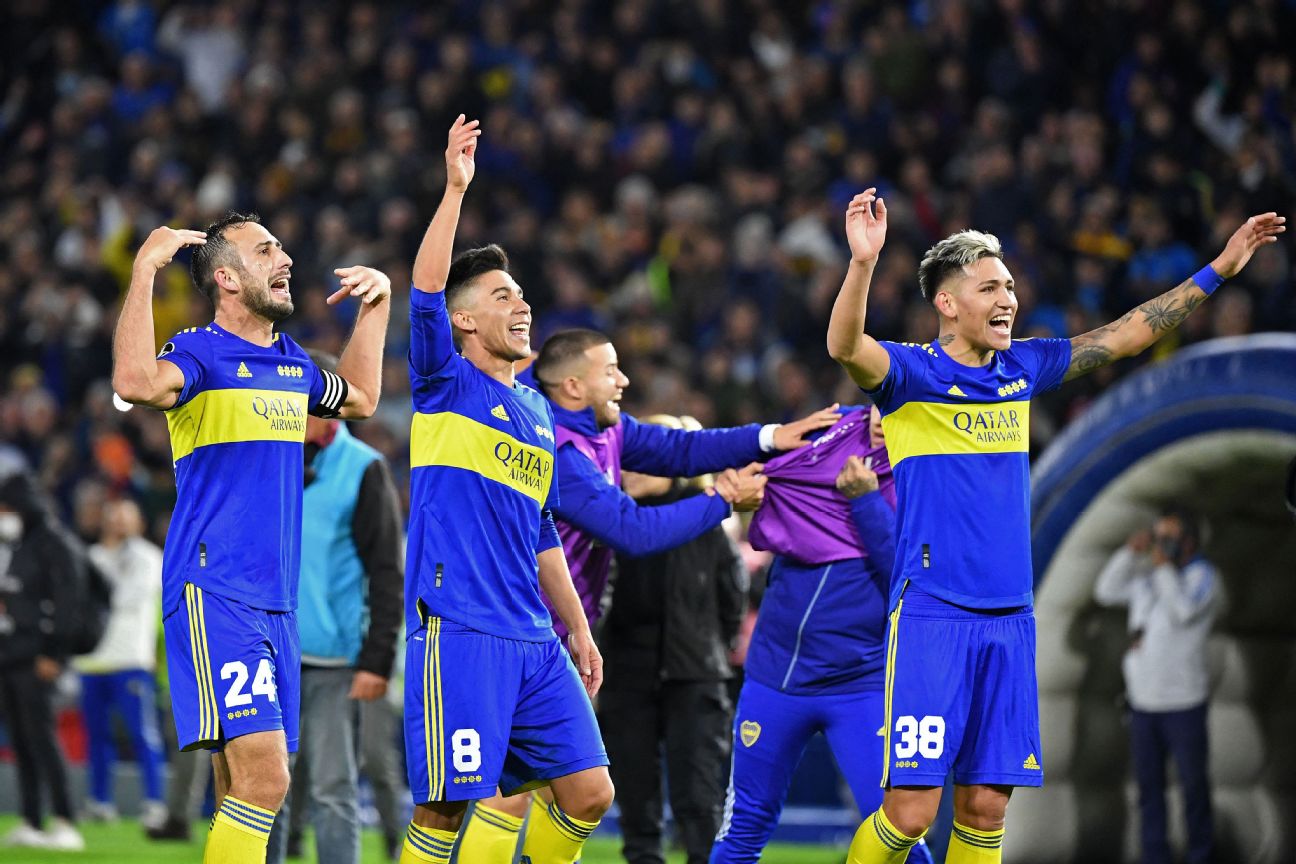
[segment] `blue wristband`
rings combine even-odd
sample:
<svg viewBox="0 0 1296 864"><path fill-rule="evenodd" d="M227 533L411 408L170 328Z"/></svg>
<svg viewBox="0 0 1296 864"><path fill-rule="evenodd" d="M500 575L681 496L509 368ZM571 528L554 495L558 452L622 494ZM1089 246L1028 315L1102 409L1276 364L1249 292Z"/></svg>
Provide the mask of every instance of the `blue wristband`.
<svg viewBox="0 0 1296 864"><path fill-rule="evenodd" d="M1224 282L1224 278L1221 276L1208 264L1200 270L1192 277L1192 281L1199 287L1209 296Z"/></svg>

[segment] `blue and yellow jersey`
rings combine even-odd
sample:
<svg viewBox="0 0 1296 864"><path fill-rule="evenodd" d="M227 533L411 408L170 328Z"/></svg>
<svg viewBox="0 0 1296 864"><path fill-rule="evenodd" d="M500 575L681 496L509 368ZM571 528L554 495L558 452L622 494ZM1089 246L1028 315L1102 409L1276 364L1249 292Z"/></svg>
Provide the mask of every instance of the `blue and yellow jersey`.
<svg viewBox="0 0 1296 864"><path fill-rule="evenodd" d="M890 601L893 607L906 580L948 602L976 608L1002 608L1030 604L1033 581L1030 550L1029 445L1030 397L1061 384L1070 362L1070 341L1065 339L1016 340L984 367L967 367L949 358L938 344L881 343L891 358L890 371L872 395L880 410L897 489L897 549Z"/></svg>
<svg viewBox="0 0 1296 864"><path fill-rule="evenodd" d="M560 545L550 512L557 503L557 484L553 482L554 448L553 413L545 397L519 382L510 388L482 372L456 352L443 293L411 290L410 372L414 413L410 439L411 473L410 522L407 545L406 590L407 632L414 633L421 627L423 614L440 617L493 636L543 642L556 637L538 585L537 553Z"/></svg>
<svg viewBox="0 0 1296 864"><path fill-rule="evenodd" d="M296 608L301 536L303 449L307 413L331 416L340 408L347 387L337 375L320 370L290 337L278 333L270 347L257 346L213 324L180 332L164 345L159 358L175 364L183 374L184 385L174 406L167 411L178 498L166 539L163 570L164 608L168 613L182 600L184 583L190 582L211 593L235 599L260 610L287 611Z"/></svg>

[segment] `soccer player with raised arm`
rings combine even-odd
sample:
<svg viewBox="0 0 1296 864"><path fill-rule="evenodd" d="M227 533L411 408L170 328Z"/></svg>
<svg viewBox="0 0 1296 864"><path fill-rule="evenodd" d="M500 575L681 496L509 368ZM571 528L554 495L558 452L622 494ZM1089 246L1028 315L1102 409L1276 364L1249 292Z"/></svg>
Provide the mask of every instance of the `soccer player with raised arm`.
<svg viewBox="0 0 1296 864"><path fill-rule="evenodd" d="M295 614L301 543L303 448L307 415L352 418L370 417L379 399L382 348L388 323L390 284L382 272L359 266L336 270L342 284L329 303L354 295L364 301L336 374L318 369L298 344L274 327L294 311L289 287L292 260L256 216L231 213L202 231L157 227L139 250L114 337L113 388L122 399L166 411L176 477L177 499L163 553L164 629L174 717L181 750L212 749L218 806L203 860L212 864L265 861L269 830L288 787L288 754L297 748L300 662ZM153 278L185 246L192 246L193 282L214 304L214 321L176 334L155 358L152 306Z"/></svg>
<svg viewBox="0 0 1296 864"><path fill-rule="evenodd" d="M937 342L921 345L880 342L864 334L867 293L887 229L885 204L870 188L849 202L845 222L852 260L832 312L827 339L828 352L878 404L897 484L897 555L891 586L885 711L887 719L882 781L884 802L859 828L849 852L849 864L899 864L933 821L946 775L953 771L955 820L946 862L1000 862L1006 808L1013 786L1041 786L1044 770L1039 735L1030 544L1028 451L1030 398L1076 376L1140 352L1178 325L1225 280L1241 270L1258 247L1276 241L1286 219L1271 212L1249 218L1232 236L1219 256L1195 275L1110 324L1071 339L1011 339L1018 304L997 238L977 231L961 231L935 244L919 265L919 286L941 320Z"/></svg>
<svg viewBox="0 0 1296 864"><path fill-rule="evenodd" d="M446 191L415 258L411 296L410 371L414 409L411 437L411 510L406 573L407 647L405 721L409 782L416 807L403 849L402 862L448 862L468 801L549 785L554 799L527 832L522 860L534 864L573 862L614 797L605 751L589 699L602 683L602 663L572 581L551 513L558 500L553 476L555 443L553 413L543 395L515 380L514 363L530 357L530 310L499 246L470 250L450 261L463 196L474 175L478 123L459 116L448 134ZM568 629L571 657L554 632L542 590Z"/></svg>

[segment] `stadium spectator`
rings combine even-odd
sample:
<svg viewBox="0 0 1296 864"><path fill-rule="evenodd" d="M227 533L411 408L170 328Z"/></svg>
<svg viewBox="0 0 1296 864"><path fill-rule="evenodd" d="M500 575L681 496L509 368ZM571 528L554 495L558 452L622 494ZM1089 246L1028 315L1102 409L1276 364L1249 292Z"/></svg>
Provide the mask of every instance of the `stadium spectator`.
<svg viewBox="0 0 1296 864"><path fill-rule="evenodd" d="M113 717L120 717L139 767L145 796L139 821L146 829L161 826L167 814L162 798L162 774L166 761L158 719L155 679L159 620L161 616L161 550L141 537L143 522L138 506L128 498L109 502L104 508L100 541L88 549L91 559L112 585L112 607L105 634L93 652L73 659L73 667L81 676L82 703L89 748L90 799L85 808L87 818L106 822L118 817L113 794L114 741Z"/></svg>
<svg viewBox="0 0 1296 864"><path fill-rule="evenodd" d="M1129 711L1134 774L1138 786L1142 864L1167 864L1174 859L1167 840L1166 762L1173 759L1184 798L1190 864L1203 864L1212 860L1213 830L1208 763L1207 715L1209 691L1206 646L1221 601L1218 570L1202 556L1201 522L1192 513L1172 509L1157 519L1151 530L1137 530L1106 564L1095 585L1095 599L1103 606L1128 606L1129 644L1122 663Z"/></svg>
<svg viewBox="0 0 1296 864"><path fill-rule="evenodd" d="M359 703L384 700L393 665L402 612L403 580L401 561L403 520L391 476L378 452L354 438L345 424L337 420L311 417L307 419L302 524L302 554L297 621L302 653L301 743L292 770L294 786L300 784L302 793L290 795L277 815L267 861L280 862L291 839L292 803L300 802L314 830L320 864L357 864L360 858L359 777ZM310 356L320 368L336 373L337 359L323 352L311 351ZM400 847L400 834L385 838L389 857Z"/></svg>
<svg viewBox="0 0 1296 864"><path fill-rule="evenodd" d="M706 864L720 822L729 757L733 706L726 683L734 675L726 657L745 613L748 578L742 559L722 526L713 526L705 533L669 551L637 559L618 554L615 599L601 630L606 681L597 707L618 794L623 857L631 864L660 864L665 861L662 789L663 763L659 748L664 748L665 769L677 843L684 847L689 864ZM646 506L660 506L700 493L700 481L674 480L624 472L621 478L627 493ZM654 416L643 422L678 429L701 429L700 423L688 417Z"/></svg>
<svg viewBox="0 0 1296 864"><path fill-rule="evenodd" d="M77 625L72 609L87 587L85 550L54 517L33 476L21 471L0 483L0 704L16 754L22 821L5 836L6 845L78 851L85 845L76 826L65 761L56 736L52 700L54 687L68 660L71 629ZM54 816L45 830L42 797L48 794Z"/></svg>
<svg viewBox="0 0 1296 864"><path fill-rule="evenodd" d="M61 507L81 478L101 471L92 443L102 433L123 432L155 541L173 494L165 436L141 434L153 423L136 416L88 416L87 389L105 370L112 308L129 278L130 255L150 225L173 218L191 225L232 206L258 207L297 255L299 284L319 290L342 255L364 249L391 273L406 267L419 237L413 214L441 193L437 161L420 158L420 142L438 140L451 104L489 108L489 168L465 213L463 242L480 246L494 225L542 310L537 334L578 323L610 330L630 376L646 385L626 401L632 413L687 410L711 426L735 425L779 411L778 365L796 350L815 404L826 403L840 377L815 344L847 253L829 226L844 193L880 178L896 219L891 255L910 258L1005 195L1040 220L1005 217L1003 240L1011 257L1035 243L1035 291L1065 314L1103 320L1138 292L1139 273L1182 251L1163 247L1140 226L1169 220L1170 235L1198 250L1240 215L1289 199L1296 186L1296 149L1291 145L1292 63L1283 40L1294 15L1284 4L1180 2L1169 17L1127 8L1105 10L1105 51L1094 53L1062 3L1035 7L829 3L813 15L763 2L751 18L724 1L687 9L639 0L568 5L548 19L519 0L502 0L480 17L445 7L327 2L265 12L246 4L176 3L163 13L135 0L116 0L94 14L38 2L15 8L1 39L15 74L6 78L1 260L12 279L0 287L0 360L30 384L9 378L3 399L32 406L3 417L4 438L18 440L39 392L52 398L53 434L28 445L38 467L62 453ZM1249 302L1223 332L1296 327L1289 246L1236 281ZM901 259L873 316L884 338L909 338L908 310L923 308ZM177 267L158 296L158 328L169 333L197 319L191 290ZM336 349L347 322L320 304L286 326L289 332ZM358 434L402 464L409 429L395 413ZM760 311L758 338L750 338L718 312L729 300L751 300ZM1056 424L1084 408L1091 388L1078 384L1043 406ZM148 94L136 123L118 120L114 93ZM404 405L408 383L393 373L390 406ZM1213 335L1205 321L1180 335L1185 343ZM391 339L403 351L405 322L397 321ZM1017 175L1004 186L1005 152ZM17 302L16 285L40 286Z"/></svg>

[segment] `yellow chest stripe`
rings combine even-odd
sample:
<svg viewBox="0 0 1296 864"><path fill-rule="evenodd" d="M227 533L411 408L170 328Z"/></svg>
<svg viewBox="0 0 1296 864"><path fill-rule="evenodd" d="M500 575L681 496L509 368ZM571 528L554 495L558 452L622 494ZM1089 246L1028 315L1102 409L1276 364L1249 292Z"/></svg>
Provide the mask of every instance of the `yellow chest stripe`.
<svg viewBox="0 0 1296 864"><path fill-rule="evenodd" d="M451 411L431 414L415 413L413 417L410 443L411 467L451 467L466 470L504 485L543 504L548 496L553 474L553 455L543 448L521 442L507 433Z"/></svg>
<svg viewBox="0 0 1296 864"><path fill-rule="evenodd" d="M1004 453L1027 452L1029 447L1029 399L1014 402L960 404L910 402L882 419L887 449L893 466L912 456Z"/></svg>
<svg viewBox="0 0 1296 864"><path fill-rule="evenodd" d="M200 447L217 444L257 441L278 441L299 443L304 442L308 401L307 393L276 390L248 389L205 390L183 406L166 412L173 454L173 461L177 462Z"/></svg>

